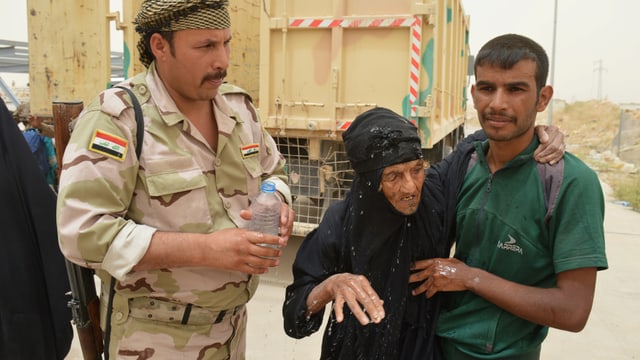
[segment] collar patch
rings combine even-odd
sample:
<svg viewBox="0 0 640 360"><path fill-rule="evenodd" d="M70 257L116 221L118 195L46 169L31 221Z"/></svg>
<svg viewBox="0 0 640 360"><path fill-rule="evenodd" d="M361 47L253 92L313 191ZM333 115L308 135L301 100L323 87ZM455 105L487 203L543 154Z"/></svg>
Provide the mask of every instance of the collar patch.
<svg viewBox="0 0 640 360"><path fill-rule="evenodd" d="M259 154L259 144L257 143L253 143L255 144L251 144L243 146L241 148L242 157L245 158L251 157L256 155Z"/></svg>

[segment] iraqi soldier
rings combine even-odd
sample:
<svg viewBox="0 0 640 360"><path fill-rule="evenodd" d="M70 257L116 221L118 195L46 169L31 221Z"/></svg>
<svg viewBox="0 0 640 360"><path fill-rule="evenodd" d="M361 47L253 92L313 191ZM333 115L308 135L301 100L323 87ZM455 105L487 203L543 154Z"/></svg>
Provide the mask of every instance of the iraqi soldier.
<svg viewBox="0 0 640 360"><path fill-rule="evenodd" d="M279 264L280 250L256 245L260 243L286 246L295 215L290 208L290 192L286 183L285 163L272 138L262 128L248 96L239 89L223 84L229 62L231 34L227 0L144 0L135 20L136 31L142 36L138 47L147 70L118 85L131 89L141 104L144 126L141 156L136 156L137 134L134 107L128 93L117 87L104 91L80 114L65 152L57 207L60 245L66 257L77 264L96 269L102 281L102 324L110 358L187 359L244 359L247 315L245 305L256 291L258 275ZM267 179L274 181L282 201L280 236L271 236L246 230L250 199L258 193L260 183ZM107 300L110 287L114 296Z"/></svg>

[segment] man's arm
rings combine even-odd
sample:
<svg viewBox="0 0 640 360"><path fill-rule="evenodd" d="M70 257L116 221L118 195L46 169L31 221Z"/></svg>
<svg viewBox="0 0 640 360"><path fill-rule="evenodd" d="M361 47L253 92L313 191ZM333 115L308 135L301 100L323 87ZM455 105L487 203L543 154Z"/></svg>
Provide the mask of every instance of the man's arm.
<svg viewBox="0 0 640 360"><path fill-rule="evenodd" d="M267 272L269 267L279 266L282 250L256 245L262 243L284 246L284 240L280 237L268 235L243 229L226 229L207 234L168 232L156 231L153 235L150 243L144 255L132 270L145 270L191 266L201 266L242 272L250 274L263 274Z"/></svg>
<svg viewBox="0 0 640 360"><path fill-rule="evenodd" d="M34 128L38 129L42 135L47 136L45 137L53 138L55 134L54 131L54 127L50 125L43 122L41 118L35 115L31 115L29 118L29 125Z"/></svg>
<svg viewBox="0 0 640 360"><path fill-rule="evenodd" d="M595 267L575 269L559 273L557 285L551 288L540 288L522 285L502 278L481 269L470 267L459 260L454 258L446 259L429 259L416 262L414 270L421 270L410 276L410 282L425 281L413 291L414 296L424 293L427 297L431 297L438 291L461 291L468 290L473 292L503 309L519 317L535 323L564 330L576 332L581 331L585 326L592 306L595 288L597 270Z"/></svg>

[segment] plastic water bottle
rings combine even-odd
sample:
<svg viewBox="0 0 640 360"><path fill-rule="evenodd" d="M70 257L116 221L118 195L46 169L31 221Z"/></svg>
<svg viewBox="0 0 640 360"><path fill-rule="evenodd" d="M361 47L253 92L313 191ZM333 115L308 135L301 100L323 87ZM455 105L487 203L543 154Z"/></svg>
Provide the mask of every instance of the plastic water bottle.
<svg viewBox="0 0 640 360"><path fill-rule="evenodd" d="M249 224L249 229L255 231L277 236L279 234L280 214L281 203L280 199L276 194L275 183L268 181L264 181L261 186L261 191L251 205L252 214L252 218ZM277 245L263 244L261 246L280 248Z"/></svg>

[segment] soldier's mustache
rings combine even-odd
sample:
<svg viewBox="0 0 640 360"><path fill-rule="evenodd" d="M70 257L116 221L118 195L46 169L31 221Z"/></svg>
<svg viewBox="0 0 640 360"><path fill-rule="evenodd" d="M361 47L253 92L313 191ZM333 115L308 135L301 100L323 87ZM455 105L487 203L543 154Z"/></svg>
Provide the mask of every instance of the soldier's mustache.
<svg viewBox="0 0 640 360"><path fill-rule="evenodd" d="M224 79L227 75L227 71L226 70L222 70L212 74L208 74L204 77L202 81L203 83L209 81L216 81Z"/></svg>

